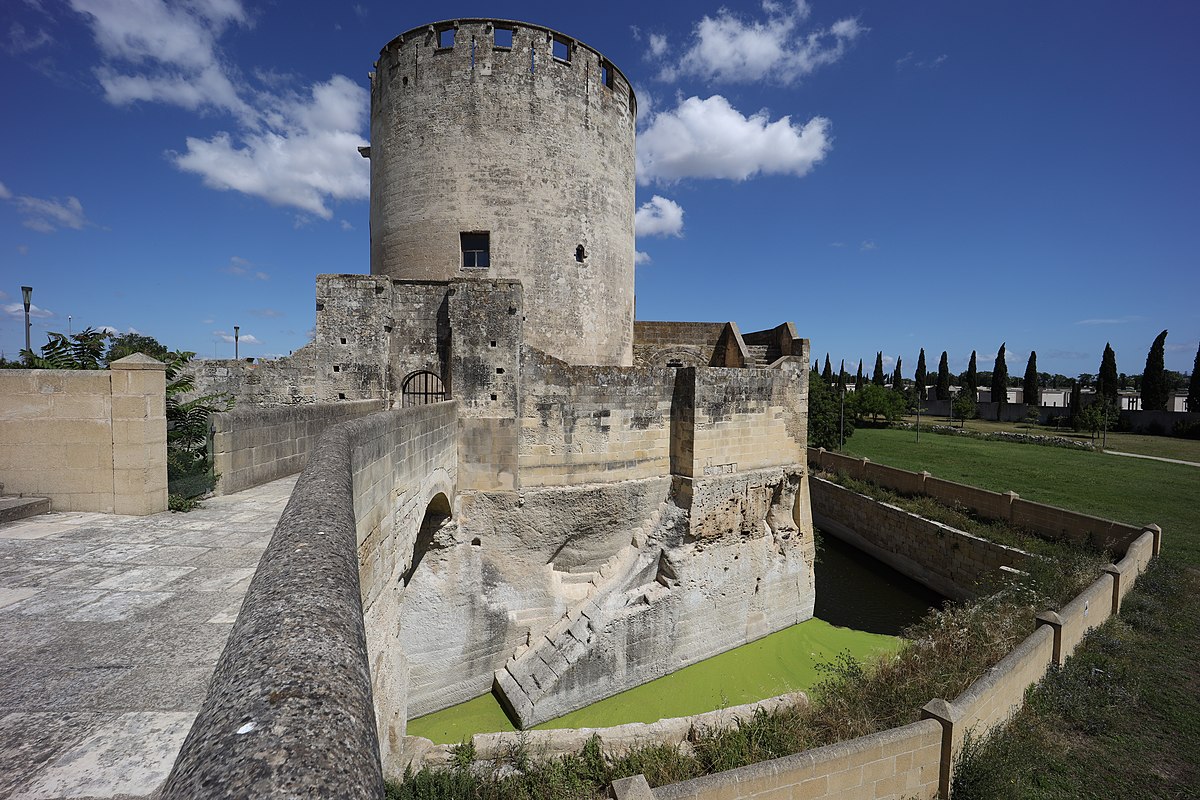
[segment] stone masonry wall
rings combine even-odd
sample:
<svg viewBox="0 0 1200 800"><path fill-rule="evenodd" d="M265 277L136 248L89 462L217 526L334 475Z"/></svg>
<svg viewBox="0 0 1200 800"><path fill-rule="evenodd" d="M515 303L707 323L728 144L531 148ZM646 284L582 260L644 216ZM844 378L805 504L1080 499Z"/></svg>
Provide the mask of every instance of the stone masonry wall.
<svg viewBox="0 0 1200 800"><path fill-rule="evenodd" d="M901 572L945 596L957 599L969 598L998 587L1008 581L1000 568L1021 569L1030 556L1023 551L988 541L935 521L929 520L889 504L880 502L813 475L810 486L815 524L820 530L850 543Z"/></svg>
<svg viewBox="0 0 1200 800"><path fill-rule="evenodd" d="M384 409L386 403L380 400L278 406L242 406L231 411L212 415L210 423L213 431L213 460L217 477L216 494L230 494L301 471L321 434L331 425Z"/></svg>
<svg viewBox="0 0 1200 800"><path fill-rule="evenodd" d="M137 353L114 362L108 371L46 370L0 370L0 480L8 493L48 497L53 511L85 511L142 515L167 510L165 387L165 364Z"/></svg>
<svg viewBox="0 0 1200 800"><path fill-rule="evenodd" d="M687 366L726 366L724 350L719 346L728 323L645 321L635 321L633 332L634 365L644 367Z"/></svg>
<svg viewBox="0 0 1200 800"><path fill-rule="evenodd" d="M522 487L565 485L667 476L670 472L671 423L674 371L666 368L574 367L527 348L523 360L519 460Z"/></svg>

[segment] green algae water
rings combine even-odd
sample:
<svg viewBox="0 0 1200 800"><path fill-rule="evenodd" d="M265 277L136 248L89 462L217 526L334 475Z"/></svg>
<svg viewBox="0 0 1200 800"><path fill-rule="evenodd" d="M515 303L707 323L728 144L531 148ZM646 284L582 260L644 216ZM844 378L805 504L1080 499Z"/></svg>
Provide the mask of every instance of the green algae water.
<svg viewBox="0 0 1200 800"><path fill-rule="evenodd" d="M896 650L902 641L897 637L839 628L817 618L788 628L539 725L534 729L604 727L631 722L652 722L665 718L685 716L755 701L793 691L811 689L821 678L816 665L832 662L839 653L847 651L859 659ZM457 743L476 733L515 730L493 695L488 694L408 722L407 734L428 738L437 743Z"/></svg>

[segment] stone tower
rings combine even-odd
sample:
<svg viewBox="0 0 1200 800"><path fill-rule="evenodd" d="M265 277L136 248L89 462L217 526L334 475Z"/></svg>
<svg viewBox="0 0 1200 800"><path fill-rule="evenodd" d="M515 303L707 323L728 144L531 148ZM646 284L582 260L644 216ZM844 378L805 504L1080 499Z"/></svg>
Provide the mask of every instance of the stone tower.
<svg viewBox="0 0 1200 800"><path fill-rule="evenodd" d="M446 281L463 278L516 279L524 285L526 337L529 344L575 365L631 365L634 286L635 97L624 75L598 52L574 39L544 27L504 20L462 19L422 26L396 37L381 52L372 81L371 134L371 273L403 280Z"/></svg>

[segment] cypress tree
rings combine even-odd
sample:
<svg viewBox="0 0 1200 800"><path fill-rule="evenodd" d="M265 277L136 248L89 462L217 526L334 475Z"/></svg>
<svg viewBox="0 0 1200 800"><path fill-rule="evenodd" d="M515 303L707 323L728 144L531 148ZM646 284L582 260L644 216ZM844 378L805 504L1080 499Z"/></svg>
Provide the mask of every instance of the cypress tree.
<svg viewBox="0 0 1200 800"><path fill-rule="evenodd" d="M1190 378L1187 402L1187 411L1200 412L1200 346L1198 346L1193 368Z"/></svg>
<svg viewBox="0 0 1200 800"><path fill-rule="evenodd" d="M940 401L945 401L950 400L950 379L948 365L948 356L946 351L942 352L939 364L936 386L936 399Z"/></svg>
<svg viewBox="0 0 1200 800"><path fill-rule="evenodd" d="M832 386L833 377L830 358L827 352L825 359L824 368L822 374L822 378L827 386Z"/></svg>
<svg viewBox="0 0 1200 800"><path fill-rule="evenodd" d="M997 422L1001 419L1002 413L1007 405L1007 396L1008 376L1005 355L1007 345L1003 342L996 356L992 373L992 381L991 385L992 399L996 404Z"/></svg>
<svg viewBox="0 0 1200 800"><path fill-rule="evenodd" d="M903 394L904 391L903 382L901 371L902 359L898 357L896 362L896 366L892 376L892 387L893 391Z"/></svg>
<svg viewBox="0 0 1200 800"><path fill-rule="evenodd" d="M977 361L976 351L973 350L970 359L967 371L963 381L963 391L967 391L970 398L974 401L977 399L978 380Z"/></svg>
<svg viewBox="0 0 1200 800"><path fill-rule="evenodd" d="M1097 391L1098 397L1110 400L1114 403L1117 401L1119 384L1114 352L1109 343L1106 343L1097 379Z"/></svg>
<svg viewBox="0 0 1200 800"><path fill-rule="evenodd" d="M1166 410L1169 397L1169 390L1164 369L1164 357L1165 341L1168 332L1164 330L1156 337L1148 354L1142 378L1141 398L1142 402L1142 410Z"/></svg>
<svg viewBox="0 0 1200 800"><path fill-rule="evenodd" d="M1075 380L1070 381L1069 410L1069 414L1072 426L1076 431L1082 428L1082 412L1081 391Z"/></svg>
<svg viewBox="0 0 1200 800"><path fill-rule="evenodd" d="M883 387L885 384L885 378L883 370L882 355L882 351L878 352L872 379L872 383L877 386Z"/></svg>
<svg viewBox="0 0 1200 800"><path fill-rule="evenodd" d="M1036 351L1032 351L1027 364L1023 381L1023 388L1024 400L1027 405L1038 406L1040 398L1038 382L1038 375L1036 363Z"/></svg>
<svg viewBox="0 0 1200 800"><path fill-rule="evenodd" d="M925 354L922 347L919 354L918 364L916 370L915 377L917 392L917 398L922 401L926 399L926 388L927 374Z"/></svg>
<svg viewBox="0 0 1200 800"><path fill-rule="evenodd" d="M845 391L847 383L847 375L844 364L844 359L840 362L837 386L839 396L841 396Z"/></svg>
<svg viewBox="0 0 1200 800"><path fill-rule="evenodd" d="M856 393L861 391L864 385L863 366L862 360L860 357L855 382L855 389Z"/></svg>

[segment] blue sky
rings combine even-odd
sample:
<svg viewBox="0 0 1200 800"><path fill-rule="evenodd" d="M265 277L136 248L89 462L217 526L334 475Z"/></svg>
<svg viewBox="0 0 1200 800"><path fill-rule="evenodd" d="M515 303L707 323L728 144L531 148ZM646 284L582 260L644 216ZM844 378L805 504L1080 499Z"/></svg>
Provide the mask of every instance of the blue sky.
<svg viewBox="0 0 1200 800"><path fill-rule="evenodd" d="M1042 372L1096 372L1105 342L1112 341L1120 372L1140 373L1153 336L1168 328L1167 367L1190 372L1200 333L1200 163L1195 144L1200 122L1200 7L1193 3L889 2L654 3L258 2L251 0L8 0L0 13L0 109L0 350L11 359L23 344L19 286L34 286L34 346L51 330L100 326L139 331L206 357L232 357L232 326L241 325L243 356L273 356L302 347L313 324L315 274L368 271L368 167L355 150L368 136L367 74L382 45L412 27L451 17L490 16L544 24L585 41L611 59L632 80L639 94L638 318L736 321L745 332L792 319L818 355L871 367L879 349L911 375L922 346L933 369L943 348L957 372L976 349L983 370L1006 341L1010 373L1019 375L1032 348Z"/></svg>

